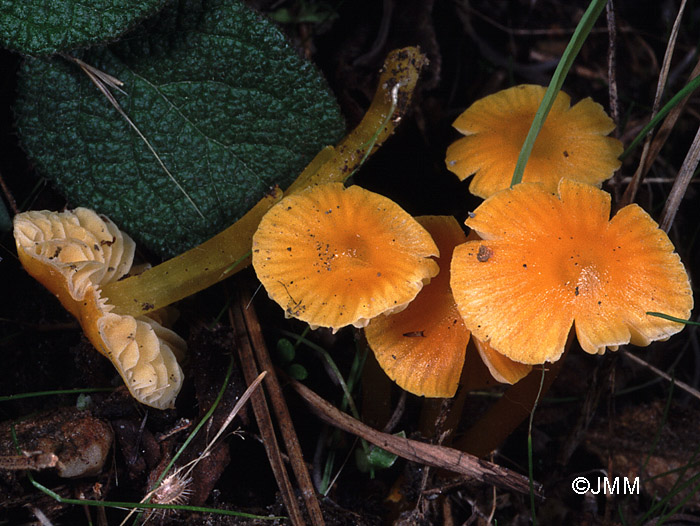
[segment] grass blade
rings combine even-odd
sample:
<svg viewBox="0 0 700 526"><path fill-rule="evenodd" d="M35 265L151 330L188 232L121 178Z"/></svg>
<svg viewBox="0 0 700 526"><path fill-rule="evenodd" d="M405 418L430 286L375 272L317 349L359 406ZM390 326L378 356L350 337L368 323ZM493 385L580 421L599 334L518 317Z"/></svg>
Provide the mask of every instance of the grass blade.
<svg viewBox="0 0 700 526"><path fill-rule="evenodd" d="M575 30L565 50L553 75L542 102L536 113L532 124L519 155L511 182L511 187L521 182L526 164L532 151L537 136L550 110L554 100L561 89L565 79L578 53L597 19L605 6L607 0L592 0Z"/></svg>

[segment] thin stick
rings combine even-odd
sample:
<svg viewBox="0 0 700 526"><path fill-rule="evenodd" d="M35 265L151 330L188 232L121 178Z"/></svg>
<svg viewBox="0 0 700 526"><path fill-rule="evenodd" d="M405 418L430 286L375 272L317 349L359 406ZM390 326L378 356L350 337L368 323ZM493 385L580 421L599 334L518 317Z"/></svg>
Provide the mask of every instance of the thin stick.
<svg viewBox="0 0 700 526"><path fill-rule="evenodd" d="M7 186L0 173L0 187L5 195L10 208L14 214L19 214L20 212L15 201L14 197Z"/></svg>
<svg viewBox="0 0 700 526"><path fill-rule="evenodd" d="M270 465L281 493L284 504L290 516L291 523L295 526L304 526L305 522L284 465L284 461L279 448L264 392L258 389L251 397L251 402ZM248 335L243 315L239 309L229 309L229 317L231 324L234 328L239 356L246 383L251 384L259 374Z"/></svg>
<svg viewBox="0 0 700 526"><path fill-rule="evenodd" d="M649 183L649 179L645 177L662 148L691 96L690 92L676 105L671 109L656 133L650 147L646 164L645 162L643 177ZM699 59L687 80L687 84L700 75L700 61Z"/></svg>
<svg viewBox="0 0 700 526"><path fill-rule="evenodd" d="M622 354L626 357L650 370L662 378L670 382L700 400L700 391L685 383L672 377L663 371L652 365L635 355L623 349Z"/></svg>
<svg viewBox="0 0 700 526"><path fill-rule="evenodd" d="M658 113L662 96L665 88L671 64L674 49L682 18L687 0L682 0L668 41L660 74L650 117L652 118ZM633 202L644 174L647 170L646 168L650 151L649 145L652 137L648 136L645 142L643 150L638 167L631 182L626 189L620 204L621 207Z"/></svg>
<svg viewBox="0 0 700 526"><path fill-rule="evenodd" d="M532 409L530 413L528 427L527 449L528 457L528 472L530 488L530 496L531 518L534 526L537 526L537 518L535 505L534 474L534 469L532 449L532 428L536 409L542 393L545 381L545 369L542 368L539 387L537 394L534 401Z"/></svg>
<svg viewBox="0 0 700 526"><path fill-rule="evenodd" d="M188 438L162 472L152 489L140 502L145 504L150 502L154 494L161 488L161 484L170 477L177 476L182 472L181 480L186 480L199 462L208 456L211 450L228 426L239 412L243 406L247 402L254 391L260 384L265 376L266 372L263 372L251 383L230 412L226 419L224 420L215 436L210 440L204 450L192 461L174 471L172 475L166 476L177 460L203 425L213 414L213 410L218 404L229 381L225 381L219 396L200 423L193 431ZM141 511L137 509L133 509L123 520L119 525L122 526L128 521L133 514ZM232 369L233 362L232 360L229 374ZM227 380L231 375L227 374Z"/></svg>
<svg viewBox="0 0 700 526"><path fill-rule="evenodd" d="M455 472L470 478L508 490L526 494L530 491L528 478L507 469L464 452L447 447L420 442L378 431L342 412L308 388L299 382L289 379L290 384L309 405L314 413L324 421L347 432L354 434L392 453L414 462ZM535 494L541 498L542 488L540 484L534 483Z"/></svg>
<svg viewBox="0 0 700 526"><path fill-rule="evenodd" d="M685 194L700 160L700 126L678 174L665 205L660 223L660 228L666 232L668 232L674 220L676 213Z"/></svg>
<svg viewBox="0 0 700 526"><path fill-rule="evenodd" d="M608 51L607 56L608 70L609 106L612 119L615 125L614 134L618 139L620 135L619 120L619 107L618 90L616 72L616 52L617 30L613 0L608 0L606 7L606 16L608 35ZM614 198L615 202L619 202L622 190L621 171L617 170L613 175L612 184L614 192Z"/></svg>
<svg viewBox="0 0 700 526"><path fill-rule="evenodd" d="M687 1L688 0L682 0L673 26L665 52L656 92L652 110L654 115L659 109L661 100L666 84L671 65L671 62L682 18Z"/></svg>
<svg viewBox="0 0 700 526"><path fill-rule="evenodd" d="M277 377L267 349L255 311L253 307L245 308L251 301L249 291L244 288L237 307L242 311L249 336L260 368L267 373L265 384L270 397L273 411L276 417L292 468L302 493L313 526L321 526L325 524L321 510L310 475L306 466L296 432Z"/></svg>
<svg viewBox="0 0 700 526"><path fill-rule="evenodd" d="M248 387L236 404L220 427L218 431L215 435L209 442L203 451L199 455L187 470L185 473L185 478L187 478L195 467L198 461L209 455L211 450L222 435L229 425L237 415L243 406L249 399L255 390L266 376L267 372L263 370Z"/></svg>
<svg viewBox="0 0 700 526"><path fill-rule="evenodd" d="M612 119L616 126L619 125L619 112L618 95L616 75L616 44L617 34L615 14L613 0L608 0L606 7L606 14L608 33L608 69L609 101Z"/></svg>

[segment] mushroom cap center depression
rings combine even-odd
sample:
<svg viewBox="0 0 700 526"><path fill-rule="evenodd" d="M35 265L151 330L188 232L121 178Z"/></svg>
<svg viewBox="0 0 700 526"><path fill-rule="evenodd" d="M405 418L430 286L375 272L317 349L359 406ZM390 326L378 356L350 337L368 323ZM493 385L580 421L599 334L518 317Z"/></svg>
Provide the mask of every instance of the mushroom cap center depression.
<svg viewBox="0 0 700 526"><path fill-rule="evenodd" d="M340 234L338 241L331 243L327 243L317 242L316 245L321 263L329 271L333 270L334 264L338 263L344 266L352 266L360 268L370 266L372 258L371 249L360 233L355 233L349 232Z"/></svg>
<svg viewBox="0 0 700 526"><path fill-rule="evenodd" d="M580 304L599 297L611 277L610 258L617 249L610 249L606 240L602 237L595 243L587 242L580 237L586 233L579 233L569 236L543 236L536 245L537 249L525 253L525 265L533 280L540 281L541 289L557 296L564 305L575 303Z"/></svg>
<svg viewBox="0 0 700 526"><path fill-rule="evenodd" d="M337 232L336 239L329 242L316 241L315 245L318 261L313 264L317 270L338 274L357 285L362 285L363 280L381 278L381 272L377 269L386 266L381 248L375 244L371 244L362 233L349 231L351 232Z"/></svg>

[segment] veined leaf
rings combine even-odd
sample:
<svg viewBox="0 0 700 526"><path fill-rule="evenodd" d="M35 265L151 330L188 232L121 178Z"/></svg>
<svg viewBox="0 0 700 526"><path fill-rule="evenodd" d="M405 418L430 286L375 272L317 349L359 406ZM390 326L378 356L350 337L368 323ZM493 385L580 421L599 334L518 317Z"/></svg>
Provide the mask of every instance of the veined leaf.
<svg viewBox="0 0 700 526"><path fill-rule="evenodd" d="M91 0L87 2L79 0L0 0L0 44L23 54L38 55L52 54L112 40L136 25L138 21L157 12L169 0Z"/></svg>
<svg viewBox="0 0 700 526"><path fill-rule="evenodd" d="M171 256L199 244L239 218L276 184L285 189L320 149L339 140L344 126L335 101L317 70L295 54L277 28L236 0L182 0L147 22L127 39L112 46L88 51L80 59L124 82L124 94L113 95L167 168L167 173L146 144L76 65L62 58L28 59L22 67L16 110L21 141L41 172L67 196L73 206L89 206L106 215L144 244L164 256Z"/></svg>

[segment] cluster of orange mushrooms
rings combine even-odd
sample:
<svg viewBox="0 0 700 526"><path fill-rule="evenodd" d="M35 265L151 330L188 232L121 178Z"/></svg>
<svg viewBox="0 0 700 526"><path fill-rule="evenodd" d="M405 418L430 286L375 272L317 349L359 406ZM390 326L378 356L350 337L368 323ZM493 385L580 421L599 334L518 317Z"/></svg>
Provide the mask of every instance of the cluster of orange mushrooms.
<svg viewBox="0 0 700 526"><path fill-rule="evenodd" d="M521 184L508 188L517 158L545 88L523 84L474 102L453 124L464 136L448 148L446 164L461 180L473 175L469 190L486 200L465 221L471 232L469 239L453 216L412 217L391 200L372 192L337 182L313 185L285 196L264 215L252 239L252 264L268 295L284 309L287 316L335 331L348 325L363 328L369 344L387 375L406 391L429 397L454 397L471 335L481 356L496 380L513 384L529 373L533 365L559 360L573 325L581 348L594 354L629 343L643 346L679 332L685 325L646 313L657 312L688 320L694 302L688 276L668 237L639 205L627 205L610 218L611 197L598 187L620 166L621 142L608 136L614 125L601 106L587 98L571 107L569 97L560 92L535 144ZM101 287L129 272L133 257L133 242L109 221L81 208L71 213L29 212L15 218L15 235L21 262L79 319L92 344L111 359L135 398L156 408L172 407L183 377L177 362L185 343L151 316L118 315L101 295Z"/></svg>
<svg viewBox="0 0 700 526"><path fill-rule="evenodd" d="M288 315L335 331L347 325L365 328L365 336L383 370L400 386L411 393L432 397L452 397L456 392L470 336L496 381L514 383L526 375L534 364L557 361L560 357L573 324L581 347L588 353L600 353L630 343L643 346L681 331L683 324L646 314L653 311L688 320L694 302L688 276L668 237L639 205L625 206L610 220L611 198L598 187L620 166L621 142L608 136L614 125L601 106L588 98L571 107L569 97L560 92L535 144L521 184L509 188L517 157L546 89L522 84L477 101L453 123L464 136L448 148L446 164L462 180L474 174L469 191L486 199L467 219L471 241L453 217L435 216L413 218L388 199L358 187L339 184L316 186L281 200L263 219L253 239L253 264L262 285Z"/></svg>

